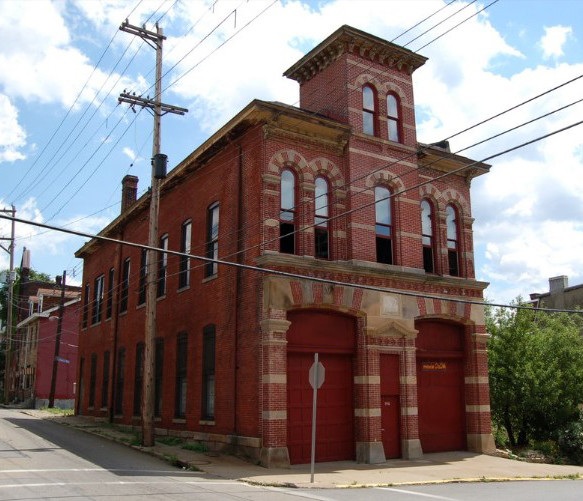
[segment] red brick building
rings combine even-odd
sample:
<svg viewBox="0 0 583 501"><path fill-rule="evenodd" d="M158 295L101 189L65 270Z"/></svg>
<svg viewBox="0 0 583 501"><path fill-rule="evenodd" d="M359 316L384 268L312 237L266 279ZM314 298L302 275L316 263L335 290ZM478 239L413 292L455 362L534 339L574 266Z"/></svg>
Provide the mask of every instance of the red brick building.
<svg viewBox="0 0 583 501"><path fill-rule="evenodd" d="M218 447L241 448L267 466L309 462L311 405L308 371L316 351L326 369L326 380L319 393L317 461L352 459L363 462L381 462L390 457L418 458L424 452L461 449L489 452L494 447L491 434L484 307L447 299L481 301L486 283L475 281L469 182L490 167L450 153L447 144L426 145L416 142L412 74L426 58L351 27L343 26L283 73L300 83L300 108L256 99L172 170L161 186L159 234L162 248L353 284L327 284L161 254L158 266L156 369L156 424L158 433L175 433ZM76 255L84 259L84 315L80 340L80 385L84 391L77 412L100 417L111 415L115 422L139 425L144 331L145 273L141 249L91 240ZM135 201L137 178L125 176L121 215L100 234L127 241L147 243L148 194ZM401 295L398 291L426 294L434 297Z"/></svg>
<svg viewBox="0 0 583 501"><path fill-rule="evenodd" d="M48 406L50 395L58 325L59 305L54 307L35 312L17 325L17 330L19 342L15 357L16 368L14 382L14 393L23 401L29 400L34 408L40 408ZM55 384L54 407L72 409L75 401L75 390L79 328L79 319L80 293L67 292L68 299L64 302L58 364ZM36 297L41 297L42 289L40 289Z"/></svg>

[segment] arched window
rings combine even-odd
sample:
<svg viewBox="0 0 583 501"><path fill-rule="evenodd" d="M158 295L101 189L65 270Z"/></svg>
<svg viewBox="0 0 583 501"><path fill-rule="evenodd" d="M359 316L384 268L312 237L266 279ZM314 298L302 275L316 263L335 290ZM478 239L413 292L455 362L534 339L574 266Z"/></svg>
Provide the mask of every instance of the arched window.
<svg viewBox="0 0 583 501"><path fill-rule="evenodd" d="M375 135L377 118L376 113L376 94L372 86L367 84L362 88L363 100L363 132L366 134Z"/></svg>
<svg viewBox="0 0 583 501"><path fill-rule="evenodd" d="M387 95L387 113L388 135L389 140L397 142L401 142L401 136L400 131L401 127L400 118L400 107L398 98L393 94L391 93Z"/></svg>
<svg viewBox="0 0 583 501"><path fill-rule="evenodd" d="M435 273L434 260L433 222L432 207L428 200L421 200L422 241L423 251L423 260L424 270L428 273Z"/></svg>
<svg viewBox="0 0 583 501"><path fill-rule="evenodd" d="M283 169L281 176L281 196L280 225L280 252L284 253L295 254L296 249L295 240L296 218L296 181L294 173L288 169Z"/></svg>
<svg viewBox="0 0 583 501"><path fill-rule="evenodd" d="M329 205L328 182L322 177L317 177L315 181L315 258L329 259Z"/></svg>
<svg viewBox="0 0 583 501"><path fill-rule="evenodd" d="M457 211L452 205L448 205L446 209L447 242L449 270L449 274L453 276L459 276L459 239L458 222Z"/></svg>
<svg viewBox="0 0 583 501"><path fill-rule="evenodd" d="M392 205L390 197L391 193L388 188L378 185L375 189L375 199L376 221L375 227L376 235L376 246L377 262L387 264L393 264L393 250L392 241L393 237L392 214Z"/></svg>

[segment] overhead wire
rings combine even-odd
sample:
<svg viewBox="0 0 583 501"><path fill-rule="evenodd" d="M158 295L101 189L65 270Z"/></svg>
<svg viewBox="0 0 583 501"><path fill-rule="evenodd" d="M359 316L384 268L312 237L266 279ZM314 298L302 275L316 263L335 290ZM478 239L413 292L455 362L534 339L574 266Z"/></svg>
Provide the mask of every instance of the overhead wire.
<svg viewBox="0 0 583 501"><path fill-rule="evenodd" d="M0 214L0 218L21 223L45 228L101 241L149 250L154 250L168 255L181 256L209 263L213 263L268 274L293 278L334 285L343 286L388 293L404 296L439 300L456 303L519 309L528 308L520 305L513 305L466 299L455 297L421 293L406 290L358 284L289 272L246 264L226 261L193 254L154 247L146 245L78 231L66 229L51 225ZM581 120L528 141L488 156L481 160L470 163L452 171L443 174L435 179L447 177L484 162L535 143L583 124L583 120ZM573 313L582 314L583 310L577 310L546 308L540 308L536 311ZM398 195L434 181L433 179L402 190ZM353 212L363 207L349 211ZM374 205L374 201L367 205Z"/></svg>
<svg viewBox="0 0 583 501"><path fill-rule="evenodd" d="M119 31L117 29L105 48L102 52L90 75L88 77L61 121L57 127L53 132L47 143L44 146L39 154L21 178L7 196L8 200L12 194L20 185L28 175L42 156L66 120L70 113L74 108L77 102L90 81L102 60L112 44ZM132 10L129 15L133 13L144 0L139 0Z"/></svg>

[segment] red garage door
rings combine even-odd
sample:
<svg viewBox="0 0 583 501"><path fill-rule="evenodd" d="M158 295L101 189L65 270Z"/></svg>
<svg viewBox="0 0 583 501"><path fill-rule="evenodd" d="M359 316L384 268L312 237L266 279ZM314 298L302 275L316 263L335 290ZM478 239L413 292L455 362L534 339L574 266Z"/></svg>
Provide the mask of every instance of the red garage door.
<svg viewBox="0 0 583 501"><path fill-rule="evenodd" d="M318 392L317 426L316 433L316 461L322 462L354 459L355 453L353 415L353 371L352 362L354 347L354 320L350 317L313 311L289 313L288 318L292 323L288 332L288 375L287 379L288 413L288 448L291 464L309 463L311 456L311 436L313 391L309 383L308 376L309 369L313 362L315 352L318 352L320 361L325 367L325 382Z"/></svg>
<svg viewBox="0 0 583 501"><path fill-rule="evenodd" d="M466 445L463 354L463 328L456 325L439 322L423 322L418 324L419 333L417 341L418 350L417 355L418 413L421 445L424 452L437 452L453 450L464 450Z"/></svg>

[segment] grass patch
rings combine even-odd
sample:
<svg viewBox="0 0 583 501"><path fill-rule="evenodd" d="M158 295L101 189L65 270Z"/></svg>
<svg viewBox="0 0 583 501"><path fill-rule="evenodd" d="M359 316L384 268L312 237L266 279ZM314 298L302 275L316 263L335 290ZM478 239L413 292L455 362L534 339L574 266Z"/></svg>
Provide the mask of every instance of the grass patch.
<svg viewBox="0 0 583 501"><path fill-rule="evenodd" d="M201 453L204 453L208 451L208 449L204 443L198 442L194 442L196 443L186 443L182 445L181 446L182 449Z"/></svg>
<svg viewBox="0 0 583 501"><path fill-rule="evenodd" d="M39 409L40 410L45 411L58 416L71 416L75 413L73 409L66 409L54 408L44 407Z"/></svg>
<svg viewBox="0 0 583 501"><path fill-rule="evenodd" d="M185 440L180 437L170 436L166 437L157 438L156 441L164 445L170 446L174 446L182 444Z"/></svg>

